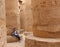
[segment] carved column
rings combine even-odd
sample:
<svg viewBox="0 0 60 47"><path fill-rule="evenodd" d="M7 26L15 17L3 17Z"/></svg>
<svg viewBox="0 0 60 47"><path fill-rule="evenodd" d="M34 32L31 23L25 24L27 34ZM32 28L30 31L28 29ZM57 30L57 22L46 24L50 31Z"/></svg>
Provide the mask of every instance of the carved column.
<svg viewBox="0 0 60 47"><path fill-rule="evenodd" d="M18 0L6 0L6 11L7 9L6 14L7 18L6 16L7 20L6 22L7 24L8 34L10 34L13 28L16 28L19 32L20 26L20 20L19 9Z"/></svg>
<svg viewBox="0 0 60 47"><path fill-rule="evenodd" d="M27 35L26 38L25 43L26 41L25 47L60 47L60 0L30 0L32 1L32 5L33 19L33 35Z"/></svg>
<svg viewBox="0 0 60 47"><path fill-rule="evenodd" d="M24 13L24 20L23 18L24 22L24 27L25 31L32 31L32 21L33 23L32 19L33 21L32 15L31 4L31 0L25 0L24 4L23 8L24 7L23 9Z"/></svg>
<svg viewBox="0 0 60 47"><path fill-rule="evenodd" d="M33 31L35 36L44 37L49 37L56 38L60 38L60 0L37 0L39 1L35 0L37 1L32 0L32 2L33 10L32 8L34 20L33 25Z"/></svg>
<svg viewBox="0 0 60 47"><path fill-rule="evenodd" d="M6 47L6 23L5 10L5 0L0 0L0 47Z"/></svg>

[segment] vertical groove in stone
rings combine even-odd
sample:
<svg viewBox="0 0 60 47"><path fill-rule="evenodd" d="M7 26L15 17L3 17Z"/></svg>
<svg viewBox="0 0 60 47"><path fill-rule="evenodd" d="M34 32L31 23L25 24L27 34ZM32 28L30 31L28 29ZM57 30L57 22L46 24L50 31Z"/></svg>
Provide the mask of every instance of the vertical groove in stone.
<svg viewBox="0 0 60 47"><path fill-rule="evenodd" d="M23 7L23 11L24 15L20 17L24 18L22 19L25 31L32 31L32 18L33 20L32 15L31 4L31 0L21 0L24 1Z"/></svg>

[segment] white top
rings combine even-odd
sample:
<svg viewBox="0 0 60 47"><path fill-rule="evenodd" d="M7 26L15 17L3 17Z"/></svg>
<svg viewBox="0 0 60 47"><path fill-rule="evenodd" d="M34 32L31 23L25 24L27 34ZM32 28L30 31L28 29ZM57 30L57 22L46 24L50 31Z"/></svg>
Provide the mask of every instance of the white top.
<svg viewBox="0 0 60 47"><path fill-rule="evenodd" d="M14 30L13 34L18 35L16 30L15 32Z"/></svg>

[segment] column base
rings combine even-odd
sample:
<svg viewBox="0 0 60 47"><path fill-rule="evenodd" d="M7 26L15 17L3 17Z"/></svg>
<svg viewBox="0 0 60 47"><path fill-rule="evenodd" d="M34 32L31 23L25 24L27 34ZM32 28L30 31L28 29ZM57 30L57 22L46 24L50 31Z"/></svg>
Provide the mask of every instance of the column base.
<svg viewBox="0 0 60 47"><path fill-rule="evenodd" d="M55 38L57 39L51 38L44 38L36 37L32 35L29 35L25 37L25 47L60 47L60 38Z"/></svg>

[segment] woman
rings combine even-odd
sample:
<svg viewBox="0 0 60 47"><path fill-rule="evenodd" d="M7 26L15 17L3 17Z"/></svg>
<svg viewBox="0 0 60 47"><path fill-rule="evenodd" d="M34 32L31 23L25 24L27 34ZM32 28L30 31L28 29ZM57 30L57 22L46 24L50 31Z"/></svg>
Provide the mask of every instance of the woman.
<svg viewBox="0 0 60 47"><path fill-rule="evenodd" d="M14 36L18 38L19 41L20 39L20 37L17 31L16 32L16 28L13 28L12 36Z"/></svg>

